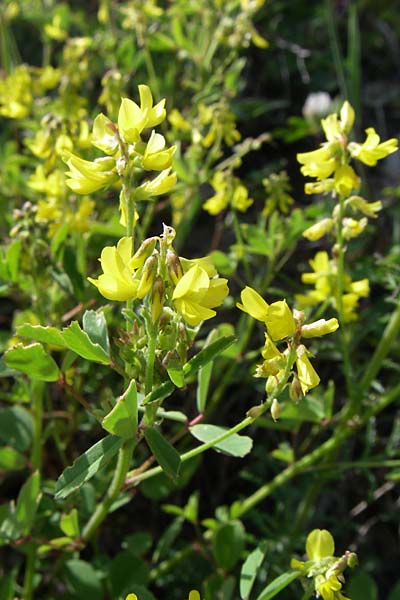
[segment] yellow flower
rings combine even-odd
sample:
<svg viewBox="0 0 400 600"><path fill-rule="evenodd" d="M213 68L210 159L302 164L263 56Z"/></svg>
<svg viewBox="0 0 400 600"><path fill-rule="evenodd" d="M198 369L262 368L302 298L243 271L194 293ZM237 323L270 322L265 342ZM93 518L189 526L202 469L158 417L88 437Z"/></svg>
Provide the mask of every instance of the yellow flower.
<svg viewBox="0 0 400 600"><path fill-rule="evenodd" d="M332 228L334 223L333 219L329 218L325 218L311 226L304 231L302 235L307 239L311 241L316 241L328 233Z"/></svg>
<svg viewBox="0 0 400 600"><path fill-rule="evenodd" d="M161 171L171 166L173 156L177 146L172 146L171 148L165 149L165 139L162 135L157 133L153 130L146 146L142 161L143 168L147 170L154 170Z"/></svg>
<svg viewBox="0 0 400 600"><path fill-rule="evenodd" d="M149 87L145 85L139 85L140 107L133 101L127 98L122 99L118 117L118 126L119 132L123 140L128 143L133 143L139 141L141 132L147 127L153 127L159 124L164 120L166 115L165 107L165 99L161 100L158 104L153 107L153 99L151 91Z"/></svg>
<svg viewBox="0 0 400 600"><path fill-rule="evenodd" d="M309 559L318 561L322 558L330 557L334 556L335 547L333 538L329 531L325 530L315 529L307 536L306 545L306 552Z"/></svg>
<svg viewBox="0 0 400 600"><path fill-rule="evenodd" d="M186 272L178 282L172 296L176 309L183 317L188 324L192 326L196 326L202 321L214 317L216 312L211 309L221 304L228 293L227 280L220 278L210 279L206 271L196 264Z"/></svg>
<svg viewBox="0 0 400 600"><path fill-rule="evenodd" d="M367 137L364 143L360 144L353 142L349 144L349 150L352 157L356 158L368 166L375 166L379 160L398 150L398 139L392 138L384 142L380 143L380 136L375 132L374 128L367 128L366 131Z"/></svg>
<svg viewBox="0 0 400 600"><path fill-rule="evenodd" d="M238 184L233 193L231 204L232 204L232 208L241 212L245 212L253 203L253 199L248 197L248 191L243 184Z"/></svg>
<svg viewBox="0 0 400 600"><path fill-rule="evenodd" d="M241 298L242 304L237 303L237 307L259 321L265 322L268 315L269 306L261 296L252 288L247 285L241 293Z"/></svg>
<svg viewBox="0 0 400 600"><path fill-rule="evenodd" d="M167 168L159 173L153 180L146 181L135 190L135 196L137 200L146 200L152 197L164 194L170 191L176 183L177 177L176 172L171 172L171 168Z"/></svg>
<svg viewBox="0 0 400 600"><path fill-rule="evenodd" d="M330 320L320 319L312 323L303 325L301 329L301 336L306 338L317 337L332 333L338 329L339 325L338 320L335 318L328 319Z"/></svg>
<svg viewBox="0 0 400 600"><path fill-rule="evenodd" d="M382 201L368 202L360 196L352 196L346 200L346 204L349 204L354 210L358 210L368 217L373 218L377 218L377 214L382 208Z"/></svg>
<svg viewBox="0 0 400 600"><path fill-rule="evenodd" d="M301 171L303 175L324 179L330 176L335 170L337 166L337 161L335 157L332 153L332 150L329 144L325 144L320 148L316 150L304 153L297 154L297 160L302 164Z"/></svg>
<svg viewBox="0 0 400 600"><path fill-rule="evenodd" d="M340 591L342 587L342 585L339 580L335 575L331 575L328 579L322 577L317 577L316 586L316 592L325 600L350 600L349 598L344 596Z"/></svg>
<svg viewBox="0 0 400 600"><path fill-rule="evenodd" d="M343 219L343 235L346 240L356 237L361 234L367 225L368 222L366 216L363 219L357 220L351 218L347 218Z"/></svg>
<svg viewBox="0 0 400 600"><path fill-rule="evenodd" d="M318 375L312 365L307 356L307 352L306 348L301 344L297 349L296 367L297 367L298 378L300 382L301 388L304 395L311 389L319 385L320 379Z"/></svg>
<svg viewBox="0 0 400 600"><path fill-rule="evenodd" d="M338 168L335 172L334 179L334 187L338 194L344 198L350 195L354 189L358 189L360 186L360 181L353 169L347 165L343 165Z"/></svg>
<svg viewBox="0 0 400 600"><path fill-rule="evenodd" d="M76 193L81 194L89 194L108 186L117 181L118 177L113 171L115 164L114 160L106 157L97 159L93 161L86 161L71 153L62 159L70 169L66 175L70 177L66 181L67 185Z"/></svg>
<svg viewBox="0 0 400 600"><path fill-rule="evenodd" d="M95 119L93 125L93 129L91 141L92 145L109 155L114 154L118 147L118 139L115 126L110 119L109 119L101 112Z"/></svg>
<svg viewBox="0 0 400 600"><path fill-rule="evenodd" d="M133 279L134 272L129 266L132 249L132 238L128 237L124 237L118 242L117 247L105 247L102 251L100 261L103 271L97 280L90 278L87 279L97 287L100 293L109 300L124 301L135 298L138 286L138 281Z"/></svg>
<svg viewBox="0 0 400 600"><path fill-rule="evenodd" d="M267 315L265 322L269 334L274 342L294 334L296 327L292 312L286 302L286 300L282 300L273 303L269 306Z"/></svg>

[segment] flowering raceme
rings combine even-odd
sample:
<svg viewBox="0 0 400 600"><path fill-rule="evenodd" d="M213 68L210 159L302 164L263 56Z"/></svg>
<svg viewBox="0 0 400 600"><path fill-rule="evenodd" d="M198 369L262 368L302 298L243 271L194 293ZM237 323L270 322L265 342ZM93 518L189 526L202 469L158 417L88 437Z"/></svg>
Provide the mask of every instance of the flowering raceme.
<svg viewBox="0 0 400 600"><path fill-rule="evenodd" d="M316 178L316 182L304 184L306 194L333 192L343 198L348 197L353 191L358 189L360 185L359 179L354 170L349 164L351 159L354 158L369 166L375 166L377 162L397 150L398 146L397 139L393 138L381 143L380 138L373 128L366 129L367 137L363 144L348 141L348 136L353 127L355 116L352 106L346 101L341 108L339 118L336 113L331 114L321 121L326 140L319 149L308 152L297 154L297 160L302 164L301 171L303 175Z"/></svg>
<svg viewBox="0 0 400 600"><path fill-rule="evenodd" d="M176 183L176 173L170 171L176 146L167 148L164 136L152 130L147 142L143 141L141 136L145 130L159 125L166 118L165 99L153 106L153 98L149 86L139 84L140 106L128 98L122 98L118 114L117 126L101 112L94 121L91 143L107 155L92 161L84 160L70 152L64 152L63 161L69 166L67 185L77 194L88 194L117 183L121 179L130 178L140 170L160 172L154 179L146 180L131 189L132 199L143 200L168 192Z"/></svg>
<svg viewBox="0 0 400 600"><path fill-rule="evenodd" d="M329 531L325 530L315 529L308 536L306 542L306 551L308 559L305 563L292 558L291 567L302 571L305 576L314 578L315 591L318 597L322 597L323 600L350 600L341 593L344 580L342 573L348 567L353 568L357 563L357 556L353 553L348 551L340 558L334 556L335 548L334 540Z"/></svg>
<svg viewBox="0 0 400 600"><path fill-rule="evenodd" d="M100 261L103 272L97 279L88 278L104 297L110 300L119 301L142 299L147 296L159 305L156 321L161 314L162 306L170 301L171 307L191 326L197 326L202 321L214 317L216 313L213 309L221 304L228 293L227 280L217 276L217 272L208 258L190 260L180 259L173 250L171 244L175 234L173 228L165 228L163 236L146 239L132 257L132 238L126 237L119 240L117 246L107 247L102 250ZM160 247L160 251L155 247L158 243ZM164 265L162 256L166 256ZM162 298L158 297L160 291Z"/></svg>
<svg viewBox="0 0 400 600"><path fill-rule="evenodd" d="M241 303L236 304L239 308L254 318L264 323L266 327L266 341L261 353L264 359L263 363L257 367L256 377L267 377L266 392L270 393L282 379L284 375L290 346L295 349L295 356L294 360L298 374L293 374L292 388L299 382L302 396L318 385L320 380L308 357L309 353L300 340L302 336L307 338L316 337L332 333L339 327L338 320L334 318L327 320L323 319L307 325L303 325L303 314L298 311L292 312L285 300L278 301L269 305L255 290L247 286L241 293ZM288 349L281 353L274 343L287 339Z"/></svg>
<svg viewBox="0 0 400 600"><path fill-rule="evenodd" d="M337 302L337 269L335 261L329 259L327 251L319 251L309 262L313 272L303 273L301 278L303 283L313 285L315 288L304 294L296 294L296 300L297 304L300 308L304 308L328 302L336 308ZM357 310L359 299L363 297L368 297L369 293L369 282L367 278L360 280L354 281L345 273L342 300L344 321L349 322L357 319Z"/></svg>

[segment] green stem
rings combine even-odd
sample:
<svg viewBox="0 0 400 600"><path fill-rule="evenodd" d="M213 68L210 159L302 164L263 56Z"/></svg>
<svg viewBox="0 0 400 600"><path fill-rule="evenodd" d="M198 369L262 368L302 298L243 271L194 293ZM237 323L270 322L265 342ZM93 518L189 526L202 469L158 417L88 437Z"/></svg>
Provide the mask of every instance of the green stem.
<svg viewBox="0 0 400 600"><path fill-rule="evenodd" d="M33 595L34 589L33 584L35 572L36 562L36 548L35 543L31 542L27 551L25 571L23 589L23 596L24 600L33 600Z"/></svg>
<svg viewBox="0 0 400 600"><path fill-rule="evenodd" d="M325 15L329 38L337 77L341 92L344 99L348 98L348 90L344 68L344 63L341 51L337 32L335 24L337 20L334 13L333 2L332 0L325 0Z"/></svg>
<svg viewBox="0 0 400 600"><path fill-rule="evenodd" d="M361 390L359 392L361 398L364 393L367 392L373 380L379 371L385 358L390 350L394 340L396 339L400 328L400 300L396 308L393 312L376 349L370 361L365 370L365 374L360 383Z"/></svg>
<svg viewBox="0 0 400 600"><path fill-rule="evenodd" d="M312 452L305 456L295 463L289 466L272 480L260 488L241 503L236 514L240 517L253 508L267 497L276 489L280 487L297 475L303 472L330 453L339 448L343 441L355 433L358 429L348 427L346 428L337 429L333 437L332 437ZM365 413L361 421L362 426L366 425L370 418L381 412L388 405L396 399L400 392L400 384L387 394L381 397L379 401Z"/></svg>
<svg viewBox="0 0 400 600"><path fill-rule="evenodd" d="M216 438L197 447L181 455L181 463L201 454L217 445L255 422L271 405L273 399L278 398L286 386L295 357L295 350L292 349L289 353L286 367L282 378L279 384L264 403L254 408L254 416L248 416L231 428ZM126 484L128 486L136 485L141 481L148 479L162 472L162 467L156 467L135 476L135 471L128 473Z"/></svg>
<svg viewBox="0 0 400 600"><path fill-rule="evenodd" d="M31 461L33 470L40 470L42 461L42 432L43 410L43 404L44 382L36 381L32 383L32 392L33 426L33 439L31 455Z"/></svg>
<svg viewBox="0 0 400 600"><path fill-rule="evenodd" d="M155 355L157 343L157 331L153 324L148 324L147 331L148 342L147 349L147 359L145 375L145 395L149 394L152 390L153 386L154 369L155 359Z"/></svg>
<svg viewBox="0 0 400 600"><path fill-rule="evenodd" d="M91 539L95 532L107 516L112 505L118 496L124 483L129 467L136 441L134 438L129 440L125 441L119 452L117 466L110 486L103 500L97 507L91 518L90 518L83 531L82 538L83 541L87 541Z"/></svg>
<svg viewBox="0 0 400 600"><path fill-rule="evenodd" d="M31 386L32 400L33 426L33 438L31 454L31 463L33 471L40 470L42 462L42 435L43 413L43 406L44 382L40 381L34 381ZM27 550L24 578L24 600L31 600L33 597L33 583L35 572L36 562L37 556L36 552L37 548L35 543L31 542Z"/></svg>

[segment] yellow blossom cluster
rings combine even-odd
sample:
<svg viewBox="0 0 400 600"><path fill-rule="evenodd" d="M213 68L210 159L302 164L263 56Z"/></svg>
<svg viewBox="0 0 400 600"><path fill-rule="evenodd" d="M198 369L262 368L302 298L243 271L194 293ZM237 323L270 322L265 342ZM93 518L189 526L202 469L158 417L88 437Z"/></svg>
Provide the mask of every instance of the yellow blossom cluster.
<svg viewBox="0 0 400 600"><path fill-rule="evenodd" d="M315 529L308 536L306 542L306 552L308 560L305 562L292 559L291 564L292 568L302 571L305 576L309 577L313 577L316 595L324 600L351 600L341 593L344 580L343 571L348 567L353 568L358 563L356 554L348 551L340 558L334 556L335 550L335 545L334 540L329 531L325 530Z"/></svg>
<svg viewBox="0 0 400 600"><path fill-rule="evenodd" d="M397 150L398 146L397 139L393 138L383 142L373 128L366 129L367 138L363 143L349 142L348 136L352 129L355 117L354 111L350 103L345 101L340 111L340 115L334 113L321 120L322 127L325 134L326 140L318 150L297 154L297 160L302 164L301 171L303 175L315 178L315 182L305 184L305 192L309 194L331 192L343 198L347 198L360 187L360 181L356 173L350 164L351 159L356 159L369 166L375 166L377 162Z"/></svg>
<svg viewBox="0 0 400 600"><path fill-rule="evenodd" d="M313 272L303 273L301 278L303 283L313 285L314 289L310 290L305 294L296 294L296 301L299 308L304 308L324 303L328 303L337 309L337 268L336 261L330 260L327 251L319 251L309 262ZM369 297L369 282L367 278L355 281L353 281L349 275L345 274L343 284L342 307L343 305L343 317L345 322L353 321L357 319L357 309L360 298Z"/></svg>
<svg viewBox="0 0 400 600"><path fill-rule="evenodd" d="M28 116L32 105L34 95L42 95L48 90L52 89L58 84L60 77L60 72L56 69L50 66L42 68L36 67L31 67L24 64L18 66L5 78L0 78L0 115L12 119L20 119Z"/></svg>
<svg viewBox="0 0 400 600"><path fill-rule="evenodd" d="M172 159L175 151L175 145L167 149L165 138L152 129L146 142L142 138L143 133L161 123L166 118L165 99L153 106L153 98L149 86L139 84L140 106L128 98L122 98L116 125L101 112L94 121L91 144L106 154L92 161L85 160L70 152L65 152L63 160L69 166L67 185L77 194L90 194L101 189L120 182L122 177L130 179L142 172L158 171L160 172L154 179L147 179L132 190L133 199L142 200L168 192L176 183L176 173L171 172Z"/></svg>
<svg viewBox="0 0 400 600"><path fill-rule="evenodd" d="M177 256L173 250L172 243L175 233L172 228L164 226L164 232L161 236L146 239L132 257L132 238L124 237L114 247L106 247L102 250L100 261L103 272L97 279L88 278L106 299L118 301L123 301L146 298L149 304L151 316L154 323L158 321L164 306L170 306L191 326L197 326L203 321L214 317L216 313L213 309L221 304L228 293L227 280L217 276L216 270L208 258L189 260Z"/></svg>
<svg viewBox="0 0 400 600"><path fill-rule="evenodd" d="M241 182L238 177L233 177L231 173L227 171L216 171L211 181L211 184L215 191L214 195L206 200L202 207L211 215L216 215L223 211L230 205L233 209L244 213L253 203L253 199L249 197L247 188Z"/></svg>
<svg viewBox="0 0 400 600"><path fill-rule="evenodd" d="M290 348L295 348L295 360L297 374L293 374L293 380L290 390L294 399L298 399L299 395L304 395L319 384L320 379L309 359L310 354L306 348L301 342L301 337L308 338L321 336L334 332L339 326L337 319L333 318L328 320L323 319L307 325L303 325L303 314L296 311L292 311L287 304L286 300L282 300L269 304L253 289L247 286L241 293L241 303L236 304L239 308L254 318L264 323L266 327L265 337L266 341L261 353L265 361L257 367L256 377L266 377L266 391L270 394L283 378L286 370ZM283 353L277 348L274 342L279 342L287 339L288 347Z"/></svg>
<svg viewBox="0 0 400 600"><path fill-rule="evenodd" d="M179 110L173 109L169 115L168 119L173 128L184 134L191 140L194 145L200 145L206 148L211 148L214 144L218 146L224 143L228 146L231 146L240 140L241 136L236 127L235 115L229 109L225 99L221 99L219 102L208 105L200 103L194 116L189 119L184 116Z"/></svg>

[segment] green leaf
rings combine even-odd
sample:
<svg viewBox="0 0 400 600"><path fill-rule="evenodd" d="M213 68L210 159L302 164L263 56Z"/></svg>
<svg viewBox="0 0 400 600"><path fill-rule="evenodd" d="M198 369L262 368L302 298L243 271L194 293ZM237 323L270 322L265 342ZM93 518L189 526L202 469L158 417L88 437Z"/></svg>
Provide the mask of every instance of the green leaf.
<svg viewBox="0 0 400 600"><path fill-rule="evenodd" d="M378 596L378 589L375 581L367 572L362 570L358 570L358 572L352 577L348 586L346 590L351 598L351 600L377 600Z"/></svg>
<svg viewBox="0 0 400 600"><path fill-rule="evenodd" d="M6 254L6 258L8 271L11 282L16 282L18 278L19 265L19 261L21 249L21 245L22 243L20 239L16 239L11 243L7 249Z"/></svg>
<svg viewBox="0 0 400 600"><path fill-rule="evenodd" d="M241 522L237 520L219 526L215 531L213 537L213 551L215 558L220 566L228 571L232 569L239 559L244 548L245 536L245 531Z"/></svg>
<svg viewBox="0 0 400 600"><path fill-rule="evenodd" d="M181 459L179 454L173 446L154 428L147 428L144 433L145 438L151 450L157 461L165 473L170 477L175 480L178 476L181 463Z"/></svg>
<svg viewBox="0 0 400 600"><path fill-rule="evenodd" d="M208 346L204 347L201 351L186 363L183 368L185 377L189 377L198 371L202 367L203 367L226 349L236 340L234 335L229 336L225 336L220 338Z"/></svg>
<svg viewBox="0 0 400 600"><path fill-rule="evenodd" d="M70 538L74 539L80 537L80 531L78 517L78 512L75 507L71 512L67 514L63 514L60 521L60 527L64 534Z"/></svg>
<svg viewBox="0 0 400 600"><path fill-rule="evenodd" d="M300 571L289 571L282 574L267 585L257 598L257 600L268 600L274 597L285 588L303 573Z"/></svg>
<svg viewBox="0 0 400 600"><path fill-rule="evenodd" d="M117 400L116 403L111 412L106 415L102 421L103 428L110 433L125 439L130 439L136 435L138 426L138 409L137 392L135 380L131 380L127 389Z"/></svg>
<svg viewBox="0 0 400 600"><path fill-rule="evenodd" d="M205 409L210 381L212 372L213 364L213 359L210 362L199 369L198 376L198 384L197 388L196 397L197 408L199 413L203 413ZM206 340L205 344L205 348L210 346L211 343L214 342L218 335L218 329L213 329L209 334Z"/></svg>
<svg viewBox="0 0 400 600"><path fill-rule="evenodd" d="M242 567L240 577L240 595L242 600L247 600L253 587L258 571L265 557L266 551L266 547L264 543L263 545L258 547L249 554Z"/></svg>
<svg viewBox="0 0 400 600"><path fill-rule="evenodd" d="M253 442L251 438L247 436L243 436L235 433L224 440L215 444L213 449L235 457L243 457L251 451ZM189 429L190 433L198 440L206 443L211 442L225 433L229 429L213 425L205 424L198 424L200 425L195 425Z"/></svg>
<svg viewBox="0 0 400 600"><path fill-rule="evenodd" d="M85 600L100 600L103 598L101 578L92 565L84 561L77 559L70 559L65 564L65 579L69 589L73 592L73 598L85 598Z"/></svg>
<svg viewBox="0 0 400 600"><path fill-rule="evenodd" d="M29 375L32 379L36 379L42 381L55 381L59 379L60 373L58 366L52 357L48 354L40 343L34 343L27 346L19 344L8 350L4 355L4 360L8 366Z"/></svg>
<svg viewBox="0 0 400 600"><path fill-rule="evenodd" d="M110 364L110 358L103 348L97 343L93 343L88 334L81 329L77 321L73 321L70 326L64 329L62 333L64 341L68 348L80 356L88 360L104 364Z"/></svg>
<svg viewBox="0 0 400 600"><path fill-rule="evenodd" d="M28 479L22 487L19 493L17 500L15 514L16 519L19 525L20 531L22 535L27 535L30 531L33 525L37 508L41 498L40 487L40 476L39 471L35 471Z"/></svg>
<svg viewBox="0 0 400 600"><path fill-rule="evenodd" d="M98 442L77 458L74 462L72 466L66 468L57 481L55 488L55 499L62 499L67 497L107 465L122 445L123 439L118 437L109 435Z"/></svg>
<svg viewBox="0 0 400 600"><path fill-rule="evenodd" d="M0 408L0 439L3 443L12 447L21 452L25 451L31 446L33 427L33 421L31 415L24 409L18 406L12 407Z"/></svg>
<svg viewBox="0 0 400 600"><path fill-rule="evenodd" d="M174 384L170 381L166 381L147 395L143 400L143 405L144 405L160 400L164 399L171 395L174 392L175 388Z"/></svg>
<svg viewBox="0 0 400 600"><path fill-rule="evenodd" d="M111 585L113 598L119 598L124 597L132 589L132 585L137 584L146 586L149 580L149 567L144 560L138 557L133 557L130 552L124 551L116 555L111 562L110 567L110 575L109 577Z"/></svg>
<svg viewBox="0 0 400 600"><path fill-rule="evenodd" d="M0 469L3 469L9 471L22 469L26 464L26 460L25 456L13 448L11 447L2 447L0 450Z"/></svg>
<svg viewBox="0 0 400 600"><path fill-rule="evenodd" d="M0 583L0 600L13 600L16 596L16 584L18 569L14 569L10 574L4 574Z"/></svg>
<svg viewBox="0 0 400 600"><path fill-rule="evenodd" d="M37 325L24 324L16 328L16 332L19 337L23 337L34 340L38 342L46 343L52 345L56 345L62 347L66 347L61 331L60 331L54 327Z"/></svg>
<svg viewBox="0 0 400 600"><path fill-rule="evenodd" d="M84 313L82 322L84 331L87 333L91 341L95 344L99 344L109 356L109 343L106 320L103 312L101 311L88 310Z"/></svg>
<svg viewBox="0 0 400 600"><path fill-rule="evenodd" d="M170 358L166 365L166 369L169 376L174 385L179 388L183 388L185 385L185 381L182 363L178 356Z"/></svg>

